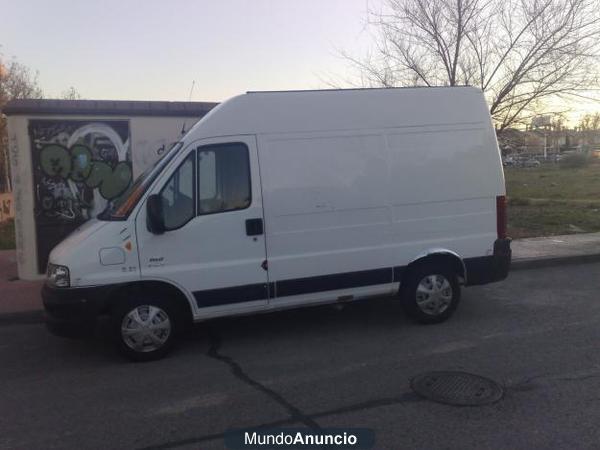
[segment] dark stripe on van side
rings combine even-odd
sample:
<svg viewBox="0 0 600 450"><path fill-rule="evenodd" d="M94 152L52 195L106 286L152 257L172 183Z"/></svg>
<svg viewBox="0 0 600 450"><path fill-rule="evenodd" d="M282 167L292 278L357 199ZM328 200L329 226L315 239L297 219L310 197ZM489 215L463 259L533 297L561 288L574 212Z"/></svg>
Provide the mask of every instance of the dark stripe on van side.
<svg viewBox="0 0 600 450"><path fill-rule="evenodd" d="M199 307L206 307L269 299L269 290L272 296L276 293L277 297L282 297L334 290L390 283L397 268L384 268L380 269L369 270L295 279L285 280L274 283L248 285L194 292L194 296Z"/></svg>
<svg viewBox="0 0 600 450"><path fill-rule="evenodd" d="M378 269L344 273L279 281L276 282L276 291L277 297L283 297L318 292L341 289L373 285L390 283L392 278L392 268Z"/></svg>
<svg viewBox="0 0 600 450"><path fill-rule="evenodd" d="M195 298L199 307L204 307L238 303L261 300L265 300L276 295L275 298L341 289L383 284L402 281L406 266L393 267L312 277L284 280L276 282L256 284L194 292ZM463 259L467 270L467 286L479 284L484 284L504 279L508 274L511 256L508 240L501 249L497 250L495 245L494 255Z"/></svg>
<svg viewBox="0 0 600 450"><path fill-rule="evenodd" d="M404 273L406 266L397 266L393 268L393 282L399 282L402 280L402 276Z"/></svg>
<svg viewBox="0 0 600 450"><path fill-rule="evenodd" d="M266 283L258 283L260 284L245 285L225 288L197 291L193 293L198 307L206 307L254 301L268 299L268 288Z"/></svg>

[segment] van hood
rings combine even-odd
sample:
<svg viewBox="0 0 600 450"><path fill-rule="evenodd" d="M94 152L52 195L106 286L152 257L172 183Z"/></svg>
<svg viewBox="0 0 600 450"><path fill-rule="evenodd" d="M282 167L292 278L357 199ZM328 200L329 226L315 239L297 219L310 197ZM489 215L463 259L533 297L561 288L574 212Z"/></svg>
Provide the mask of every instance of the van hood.
<svg viewBox="0 0 600 450"><path fill-rule="evenodd" d="M57 245L51 252L49 259L50 262L55 263L62 260L69 248L73 248L93 235L106 226L110 222L102 221L95 219L91 219L86 222L76 229Z"/></svg>
<svg viewBox="0 0 600 450"><path fill-rule="evenodd" d="M134 223L123 221L105 221L94 219L87 222L77 229L50 252L49 263L65 266L69 269L71 287L92 286L113 283L128 282L139 279L139 266Z"/></svg>

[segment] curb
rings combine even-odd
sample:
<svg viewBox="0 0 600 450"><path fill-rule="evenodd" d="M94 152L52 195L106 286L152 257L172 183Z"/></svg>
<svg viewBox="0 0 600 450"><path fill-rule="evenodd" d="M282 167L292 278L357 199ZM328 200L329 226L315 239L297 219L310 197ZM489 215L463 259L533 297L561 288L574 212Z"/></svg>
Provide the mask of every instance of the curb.
<svg viewBox="0 0 600 450"><path fill-rule="evenodd" d="M524 258L514 259L511 262L510 270L524 270L544 268L565 265L573 265L589 263L600 262L600 254L588 254L584 255L573 255L557 257Z"/></svg>

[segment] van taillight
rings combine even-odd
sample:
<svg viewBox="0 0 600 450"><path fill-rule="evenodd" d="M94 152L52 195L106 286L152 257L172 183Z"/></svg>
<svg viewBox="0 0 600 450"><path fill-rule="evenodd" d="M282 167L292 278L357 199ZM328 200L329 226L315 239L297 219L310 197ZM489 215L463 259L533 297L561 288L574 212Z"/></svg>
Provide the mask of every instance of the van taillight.
<svg viewBox="0 0 600 450"><path fill-rule="evenodd" d="M507 236L507 201L506 196L497 196L496 199L497 226L497 235L498 239L505 239Z"/></svg>

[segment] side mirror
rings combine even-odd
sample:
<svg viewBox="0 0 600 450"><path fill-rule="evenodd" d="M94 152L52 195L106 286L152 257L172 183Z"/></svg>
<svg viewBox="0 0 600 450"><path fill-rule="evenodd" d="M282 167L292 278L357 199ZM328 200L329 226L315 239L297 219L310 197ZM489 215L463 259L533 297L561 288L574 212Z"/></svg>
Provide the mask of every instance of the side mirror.
<svg viewBox="0 0 600 450"><path fill-rule="evenodd" d="M161 234L165 232L165 224L164 219L162 199L160 195L154 194L149 197L146 204L147 221L147 227L149 231L155 234Z"/></svg>

